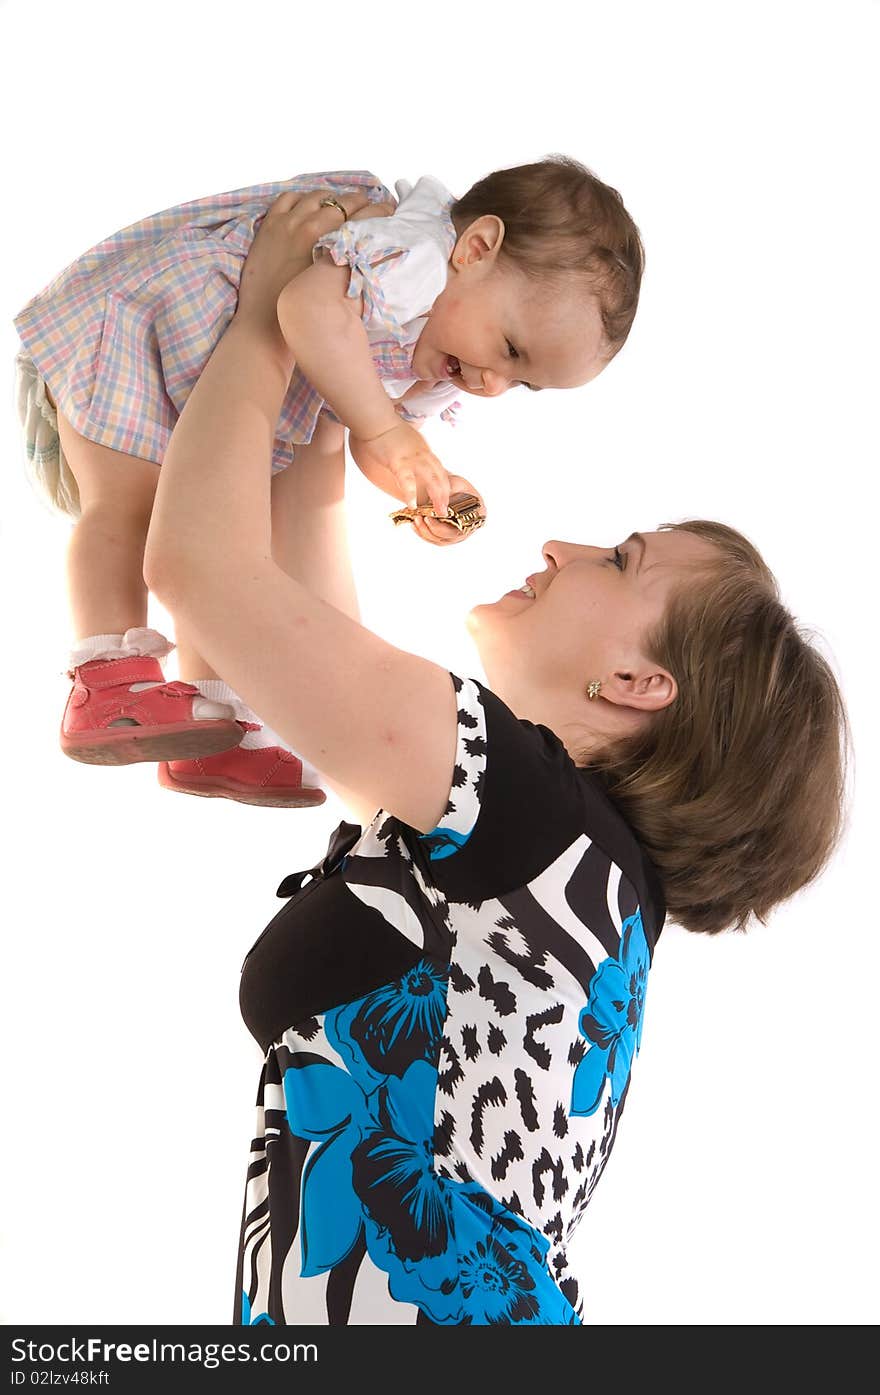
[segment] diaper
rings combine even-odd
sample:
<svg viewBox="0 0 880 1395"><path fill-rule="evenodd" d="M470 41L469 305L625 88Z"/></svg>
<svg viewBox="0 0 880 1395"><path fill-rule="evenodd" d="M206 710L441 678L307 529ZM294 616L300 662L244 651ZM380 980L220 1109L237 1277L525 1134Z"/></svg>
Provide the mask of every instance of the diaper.
<svg viewBox="0 0 880 1395"><path fill-rule="evenodd" d="M22 351L15 356L17 412L24 432L25 468L31 483L52 508L70 518L77 519L81 513L78 486L63 453L58 433L56 409L49 400L45 381L28 355Z"/></svg>

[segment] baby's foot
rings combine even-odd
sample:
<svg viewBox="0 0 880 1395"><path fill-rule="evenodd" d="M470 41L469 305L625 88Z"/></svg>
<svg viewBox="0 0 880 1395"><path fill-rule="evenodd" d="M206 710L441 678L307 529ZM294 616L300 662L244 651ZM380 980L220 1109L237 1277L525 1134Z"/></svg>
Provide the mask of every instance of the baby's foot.
<svg viewBox="0 0 880 1395"><path fill-rule="evenodd" d="M295 754L276 744L253 749L240 746L217 755L200 758L175 760L160 764L158 768L159 783L165 788L206 797L220 797L258 806L284 808L315 807L325 802L326 796L322 789L303 784L303 763ZM241 723L242 730L253 726L248 723Z"/></svg>
<svg viewBox="0 0 880 1395"><path fill-rule="evenodd" d="M207 756L237 746L245 733L228 706L205 699L193 685L176 681L166 683L158 660L152 656L92 660L72 669L73 685L66 704L60 735L61 749L72 758L84 763L116 765Z"/></svg>

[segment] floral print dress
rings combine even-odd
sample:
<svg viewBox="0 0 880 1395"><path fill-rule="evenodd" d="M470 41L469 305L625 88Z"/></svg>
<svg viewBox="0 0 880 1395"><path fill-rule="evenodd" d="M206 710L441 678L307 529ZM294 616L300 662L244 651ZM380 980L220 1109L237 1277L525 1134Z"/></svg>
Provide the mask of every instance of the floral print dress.
<svg viewBox="0 0 880 1395"><path fill-rule="evenodd" d="M656 876L595 776L576 766L549 729L520 720L484 685L452 676L458 698L458 751L448 807L436 830L422 835L381 810L366 829L342 823L321 865L285 879L278 891L287 901L245 959L241 988L242 1015L265 1052L243 1213L236 1299L237 1323L576 1325L585 1319L565 1250L611 1152L641 1036L646 980L665 909Z"/></svg>

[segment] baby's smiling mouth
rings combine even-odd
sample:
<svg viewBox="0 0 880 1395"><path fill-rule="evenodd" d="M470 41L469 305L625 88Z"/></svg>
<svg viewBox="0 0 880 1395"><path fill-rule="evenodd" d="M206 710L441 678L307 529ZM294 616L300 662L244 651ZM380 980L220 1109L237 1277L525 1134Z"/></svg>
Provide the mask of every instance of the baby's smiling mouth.
<svg viewBox="0 0 880 1395"><path fill-rule="evenodd" d="M459 387L469 393L482 396L483 390L481 380L479 386L475 386L468 382L459 359L449 353L446 357L446 375ZM481 379L479 372L477 377Z"/></svg>

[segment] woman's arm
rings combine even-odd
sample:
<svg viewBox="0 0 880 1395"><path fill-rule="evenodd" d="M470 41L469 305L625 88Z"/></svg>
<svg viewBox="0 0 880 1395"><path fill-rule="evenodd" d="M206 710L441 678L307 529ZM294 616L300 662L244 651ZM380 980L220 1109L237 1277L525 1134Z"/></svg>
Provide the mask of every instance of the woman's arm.
<svg viewBox="0 0 880 1395"><path fill-rule="evenodd" d="M293 364L292 355L266 313L267 298L290 278L276 279L291 237L291 195L282 195L265 218L251 253L251 274L243 279L239 310L213 354L175 427L162 469L147 543L145 574L150 589L185 625L206 659L274 729L323 773L370 807L382 807L423 832L434 827L445 810L451 785L456 737L456 701L448 671L388 644L320 599L282 571L272 557L269 468L275 427ZM317 194L300 200L302 218L320 218Z"/></svg>
<svg viewBox="0 0 880 1395"><path fill-rule="evenodd" d="M272 477L272 555L284 572L330 605L357 622L361 618L351 565L345 505L345 429L322 414L310 443L297 448L295 465ZM332 786L359 824L367 824L375 811L375 805L369 804L335 780Z"/></svg>

